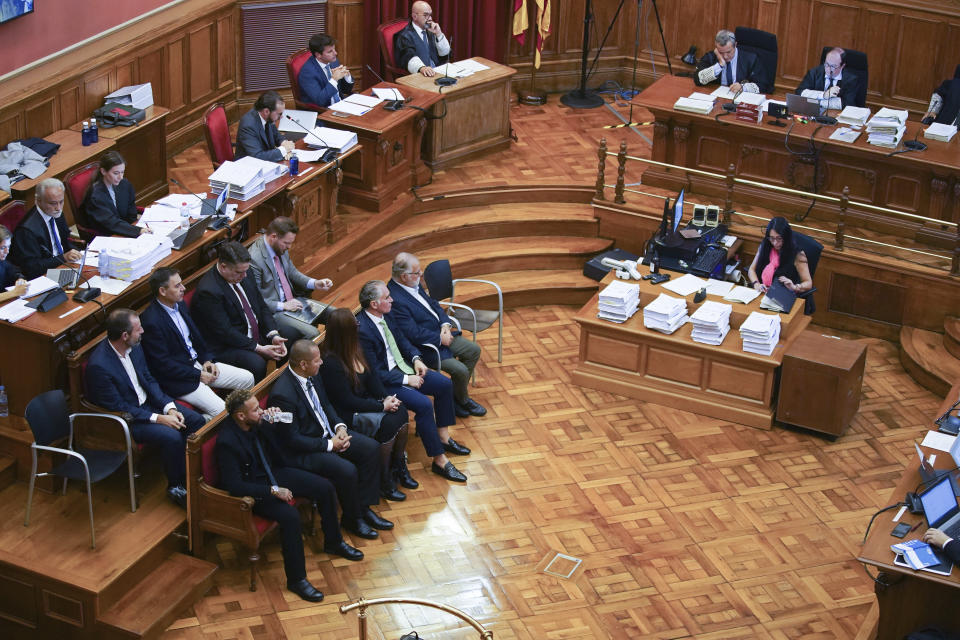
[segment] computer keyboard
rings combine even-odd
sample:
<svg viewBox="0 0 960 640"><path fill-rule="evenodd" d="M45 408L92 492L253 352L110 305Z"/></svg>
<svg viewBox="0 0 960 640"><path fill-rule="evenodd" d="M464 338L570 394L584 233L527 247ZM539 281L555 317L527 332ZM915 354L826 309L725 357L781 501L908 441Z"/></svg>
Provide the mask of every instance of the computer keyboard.
<svg viewBox="0 0 960 640"><path fill-rule="evenodd" d="M688 271L693 274L705 276L713 273L717 266L725 263L727 256L727 250L721 247L711 246L707 246L700 254L693 263L689 265Z"/></svg>

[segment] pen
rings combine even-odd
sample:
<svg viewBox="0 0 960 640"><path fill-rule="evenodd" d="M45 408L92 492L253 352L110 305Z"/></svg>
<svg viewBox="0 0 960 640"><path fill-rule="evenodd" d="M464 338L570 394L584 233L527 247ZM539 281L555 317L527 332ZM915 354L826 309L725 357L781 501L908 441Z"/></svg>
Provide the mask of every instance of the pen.
<svg viewBox="0 0 960 640"><path fill-rule="evenodd" d="M910 529L908 533L912 532L919 528L923 521L919 521L921 522L918 522Z"/></svg>
<svg viewBox="0 0 960 640"><path fill-rule="evenodd" d="M82 307L79 306L64 313L59 316L60 319L62 319L77 311L81 310Z"/></svg>

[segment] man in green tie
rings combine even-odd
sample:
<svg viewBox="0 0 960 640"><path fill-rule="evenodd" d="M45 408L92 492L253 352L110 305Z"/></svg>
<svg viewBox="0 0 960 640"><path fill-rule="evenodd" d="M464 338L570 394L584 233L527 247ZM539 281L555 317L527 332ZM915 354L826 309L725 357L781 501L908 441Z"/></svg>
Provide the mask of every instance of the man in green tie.
<svg viewBox="0 0 960 640"><path fill-rule="evenodd" d="M395 394L408 407L415 412L416 428L427 454L433 458L432 471L449 480L465 483L467 477L447 459L446 453L466 456L471 451L449 436L448 427L455 423L452 382L443 375L428 369L422 360L419 350L409 343L389 316L392 305L390 292L383 280L368 281L362 288L359 297L362 310L358 317L359 341L368 365L378 376L388 394ZM434 399L432 406L428 396Z"/></svg>

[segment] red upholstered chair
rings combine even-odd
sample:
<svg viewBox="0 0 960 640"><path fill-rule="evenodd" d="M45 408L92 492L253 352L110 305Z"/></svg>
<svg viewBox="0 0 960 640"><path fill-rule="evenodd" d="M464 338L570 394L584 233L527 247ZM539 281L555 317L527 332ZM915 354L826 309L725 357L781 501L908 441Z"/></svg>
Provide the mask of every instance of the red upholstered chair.
<svg viewBox="0 0 960 640"><path fill-rule="evenodd" d="M8 229L12 235L12 233L26 215L27 211L24 201L18 200L13 200L0 207L0 223Z"/></svg>
<svg viewBox="0 0 960 640"><path fill-rule="evenodd" d="M91 162L68 173L64 179L66 197L73 212L74 219L80 238L86 242L89 242L98 235L97 231L91 227L80 209L81 204L95 176L99 166L99 162Z"/></svg>
<svg viewBox="0 0 960 640"><path fill-rule="evenodd" d="M211 106L203 116L203 126L209 153L215 168L219 167L223 162L234 160L234 150L229 131L229 125L227 120L223 103L218 102Z"/></svg>
<svg viewBox="0 0 960 640"><path fill-rule="evenodd" d="M286 61L286 67L290 82L296 108L300 110L317 111L323 111L324 108L312 103L306 102L302 97L298 82L298 76L300 71L303 66L312 56L311 52L305 48L290 54Z"/></svg>
<svg viewBox="0 0 960 640"><path fill-rule="evenodd" d="M392 82L397 78L408 74L407 70L399 67L396 62L394 47L394 37L408 22L408 18L396 18L382 24L377 27L377 31L381 55L383 60L385 72L384 73L385 79Z"/></svg>

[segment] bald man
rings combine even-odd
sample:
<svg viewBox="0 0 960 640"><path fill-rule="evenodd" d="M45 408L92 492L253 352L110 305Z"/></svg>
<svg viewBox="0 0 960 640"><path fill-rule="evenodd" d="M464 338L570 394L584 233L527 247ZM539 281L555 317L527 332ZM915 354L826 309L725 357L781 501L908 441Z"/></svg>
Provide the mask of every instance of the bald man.
<svg viewBox="0 0 960 640"><path fill-rule="evenodd" d="M442 63L447 62L450 51L450 44L442 32L438 23L433 21L432 7L426 2L418 1L411 6L411 21L394 36L394 49L397 66L406 69L410 74L419 73L427 77L436 75L434 68Z"/></svg>

